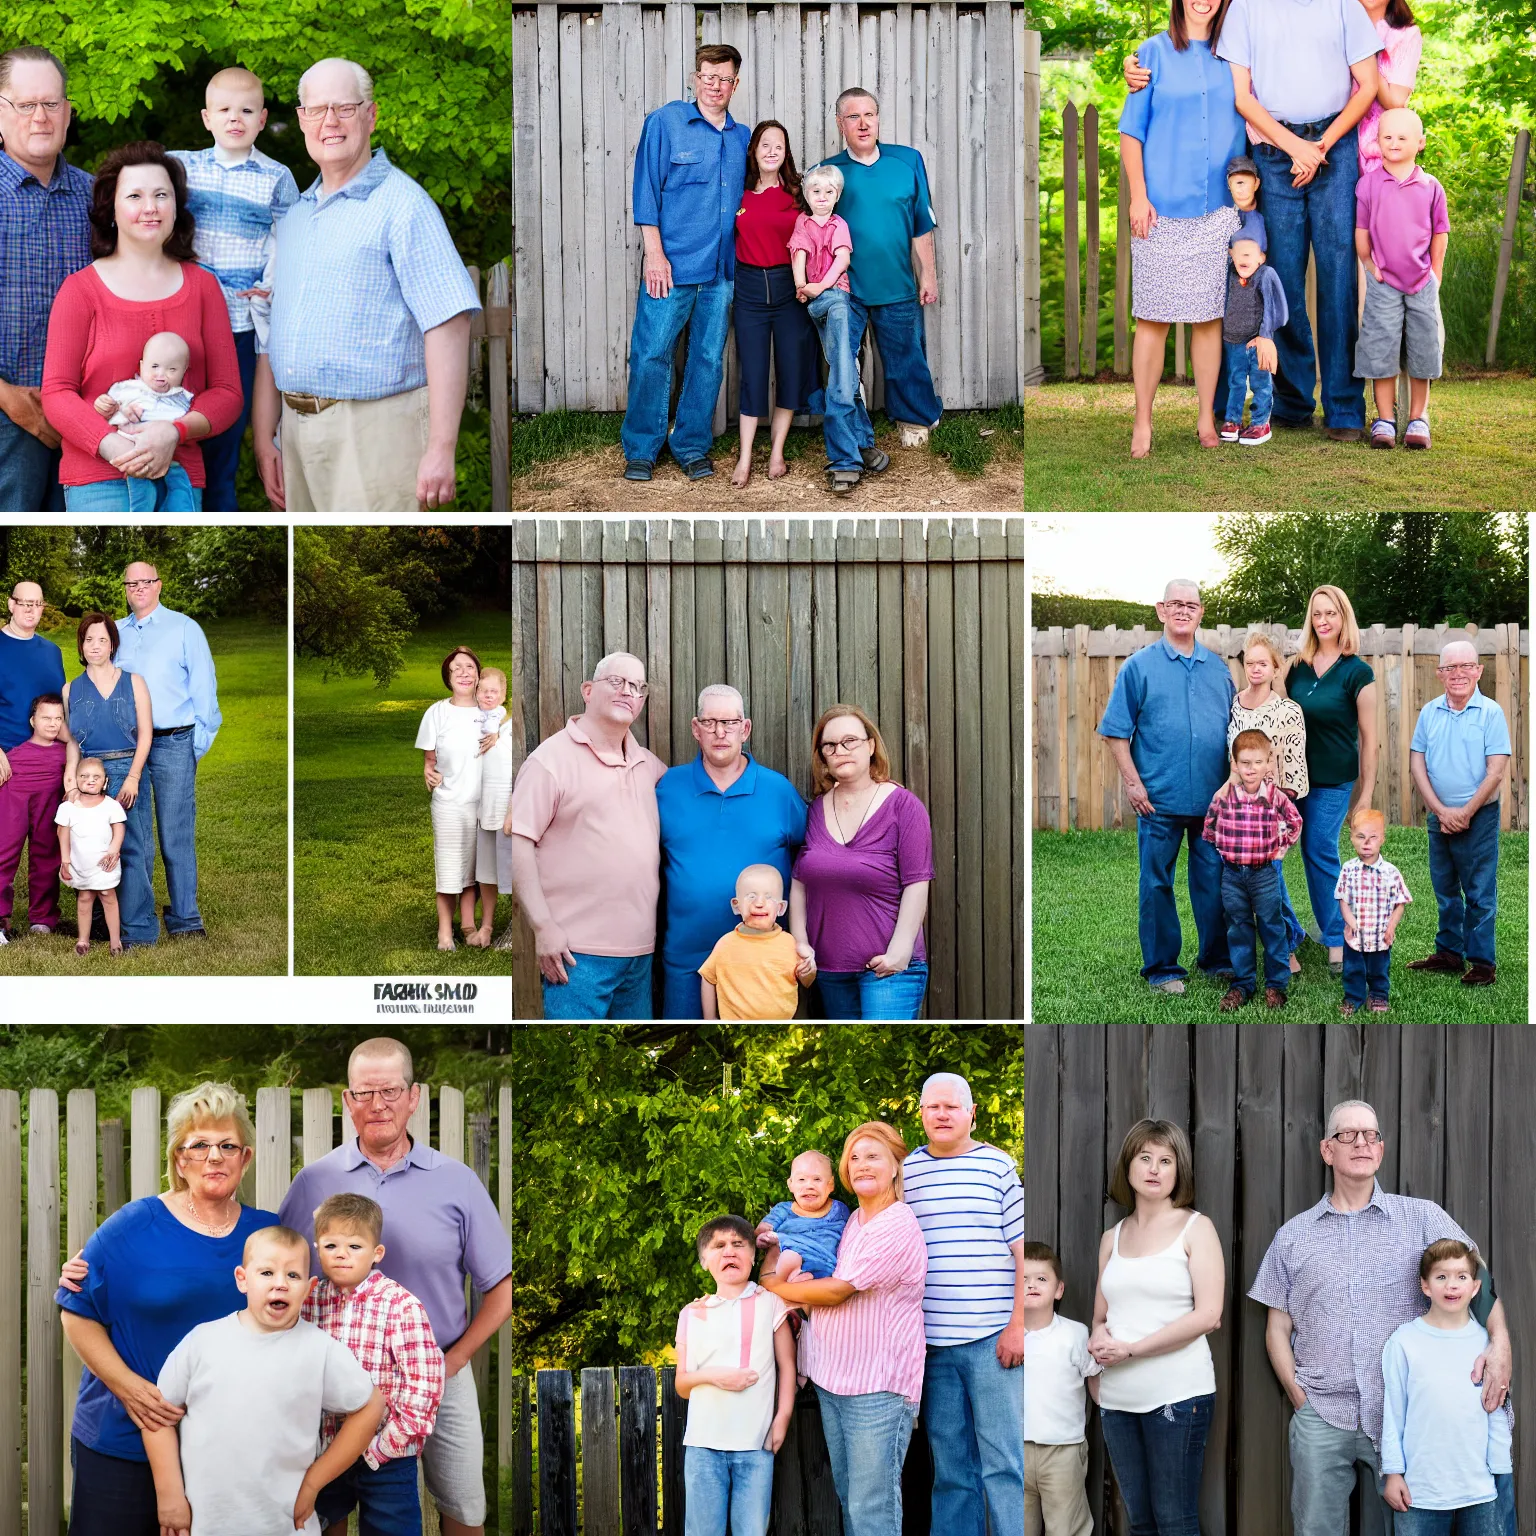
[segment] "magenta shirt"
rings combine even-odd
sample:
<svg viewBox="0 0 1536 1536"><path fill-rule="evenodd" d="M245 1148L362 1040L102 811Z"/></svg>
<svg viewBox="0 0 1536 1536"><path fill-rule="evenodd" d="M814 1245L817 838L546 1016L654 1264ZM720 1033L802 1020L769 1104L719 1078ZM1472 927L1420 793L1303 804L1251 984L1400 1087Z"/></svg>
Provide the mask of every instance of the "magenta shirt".
<svg viewBox="0 0 1536 1536"><path fill-rule="evenodd" d="M806 887L807 933L821 971L862 972L871 958L885 951L894 933L904 886L934 879L931 826L925 806L914 794L900 786L867 819L848 845L839 844L826 830L822 795L810 807L804 845L795 862L792 875ZM913 949L913 961L927 960L921 930Z"/></svg>
<svg viewBox="0 0 1536 1536"><path fill-rule="evenodd" d="M1430 250L1433 234L1449 232L1446 196L1440 182L1416 165L1401 183L1381 164L1360 176L1356 188L1356 228L1369 230L1373 257L1389 285L1406 294L1416 294L1432 277Z"/></svg>

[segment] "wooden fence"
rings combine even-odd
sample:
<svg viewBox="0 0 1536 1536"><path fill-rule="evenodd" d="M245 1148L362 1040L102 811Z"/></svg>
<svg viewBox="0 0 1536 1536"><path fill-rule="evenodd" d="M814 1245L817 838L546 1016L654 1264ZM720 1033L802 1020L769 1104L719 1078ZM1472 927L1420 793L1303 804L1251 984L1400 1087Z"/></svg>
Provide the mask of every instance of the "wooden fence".
<svg viewBox="0 0 1536 1536"><path fill-rule="evenodd" d="M62 1161L58 1093L52 1089L30 1089L24 1129L19 1092L0 1088L0 1536L57 1536L72 1497L69 1440L82 1365L64 1338L54 1297L61 1260L83 1247L100 1222L129 1200L160 1193L164 1175L163 1112L158 1088L133 1089L128 1135L121 1119L98 1120L93 1090L69 1090ZM337 1089L325 1087L302 1089L302 1131L294 1136L290 1088L258 1088L255 1107L256 1153L240 1190L244 1203L275 1211L290 1188L295 1156L302 1167L324 1156L336 1146ZM497 1167L496 1201L509 1235L512 1203L511 1086L499 1087L495 1113L466 1114L464 1090L447 1085L437 1088L437 1150L471 1165L490 1189L493 1143ZM499 1468L512 1465L512 1378L506 1367L511 1347L510 1322L496 1334L500 1368L494 1409L490 1393L490 1344L483 1346L472 1362L490 1444L494 1433ZM409 1129L417 1140L431 1146L433 1088L425 1084ZM430 1499L423 1494L424 1534L436 1536L438 1524ZM68 1199L61 1233L60 1192ZM27 1390L23 1425L22 1360ZM470 1306L477 1309L480 1297L470 1288Z"/></svg>
<svg viewBox="0 0 1536 1536"><path fill-rule="evenodd" d="M1023 267L1023 290L1024 384L1038 384L1043 377L1041 354L1041 268L1039 207L1040 93L1040 33L1026 30L1024 37L1024 128L1023 132L1024 154L1023 204L1024 208Z"/></svg>
<svg viewBox="0 0 1536 1536"><path fill-rule="evenodd" d="M1030 650L1034 667L1034 826L1062 831L1134 826L1134 816L1107 744L1096 733L1120 666L1128 656L1157 640L1159 628L1091 630L1083 626L1030 631ZM1410 780L1410 744L1420 708L1445 691L1435 676L1439 651L1449 640L1466 638L1476 645L1486 668L1478 686L1504 710L1514 750L1501 800L1501 828L1525 831L1529 826L1529 632L1513 624L1463 630L1373 626L1361 632L1361 656L1376 672L1378 758L1374 803L1392 825L1422 825L1426 809ZM1227 659L1236 687L1246 687L1240 651L1250 626L1222 626L1198 632L1199 642ZM1300 631L1264 625L1288 659L1299 649Z"/></svg>
<svg viewBox="0 0 1536 1536"><path fill-rule="evenodd" d="M475 399L482 376L490 425L491 506L466 510L506 513L510 506L509 487L509 344L512 322L509 266L501 261L487 271L483 293L479 268L468 266L470 278L482 300L483 309L472 317L469 365L470 397Z"/></svg>
<svg viewBox="0 0 1536 1536"><path fill-rule="evenodd" d="M1023 1018L1024 677L1023 519L813 520L809 521L524 520L513 525L513 670L510 702L514 765L582 708L579 687L602 655L624 648L645 659L652 692L635 733L669 765L690 761L698 750L689 730L701 686L725 680L742 691L753 723L752 753L810 795L810 735L822 709L838 700L862 705L880 724L895 778L925 801L932 821L935 869L926 927L929 1018ZM516 917L513 975L515 1017L540 1017L540 990L527 926Z"/></svg>
<svg viewBox="0 0 1536 1536"><path fill-rule="evenodd" d="M1515 1462L1522 1531L1530 1532L1536 1484L1536 1242L1526 1170L1536 1166L1536 1031L1527 1026L1221 1025L1026 1026L1026 1197L1029 1239L1051 1243L1063 1259L1063 1315L1091 1323L1100 1235L1126 1212L1107 1198L1108 1179L1125 1133L1144 1114L1186 1127L1194 1153L1198 1208L1214 1222L1226 1257L1228 1287L1222 1326L1210 1339L1219 1390L1205 1460L1199 1524L1206 1536L1290 1536L1287 1403L1266 1359L1264 1308L1245 1297L1269 1243L1283 1222L1317 1202L1326 1188L1318 1146L1332 1104L1360 1097L1375 1107L1387 1145L1379 1176L1385 1190L1436 1200L1473 1236L1494 1272L1515 1344ZM1124 1512L1111 1490L1096 1414L1090 1425L1089 1491L1097 1530L1126 1531Z"/></svg>

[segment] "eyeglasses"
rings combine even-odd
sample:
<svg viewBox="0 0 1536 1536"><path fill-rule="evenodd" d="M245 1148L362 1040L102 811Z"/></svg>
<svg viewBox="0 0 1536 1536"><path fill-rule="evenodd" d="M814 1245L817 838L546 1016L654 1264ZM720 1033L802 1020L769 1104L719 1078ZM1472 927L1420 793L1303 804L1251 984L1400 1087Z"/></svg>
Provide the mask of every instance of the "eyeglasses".
<svg viewBox="0 0 1536 1536"><path fill-rule="evenodd" d="M1164 602L1161 606L1171 613L1199 613L1202 607L1200 603L1178 602Z"/></svg>
<svg viewBox="0 0 1536 1536"><path fill-rule="evenodd" d="M743 719L738 717L728 719L700 718L697 722L704 731L709 734L732 734L744 725Z"/></svg>
<svg viewBox="0 0 1536 1536"><path fill-rule="evenodd" d="M1345 1129L1335 1133L1329 1138L1346 1146L1355 1145L1362 1137L1367 1146L1374 1146L1380 1143L1383 1139L1379 1131L1374 1129L1357 1130L1353 1129Z"/></svg>
<svg viewBox="0 0 1536 1536"><path fill-rule="evenodd" d="M700 86L710 87L729 88L737 84L737 77L706 74L696 72L694 77Z"/></svg>
<svg viewBox="0 0 1536 1536"><path fill-rule="evenodd" d="M160 579L156 578L135 580L131 581L125 580L123 584L126 590L141 590L157 584Z"/></svg>
<svg viewBox="0 0 1536 1536"><path fill-rule="evenodd" d="M194 1162L205 1162L216 1148L223 1160L235 1160L241 1157L245 1149L242 1145L227 1140L216 1144L201 1140L182 1146L181 1155Z"/></svg>
<svg viewBox="0 0 1536 1536"><path fill-rule="evenodd" d="M296 110L300 118L309 121L322 120L328 112L334 111L339 120L349 120L355 116L363 102L345 102L307 106L299 105Z"/></svg>
<svg viewBox="0 0 1536 1536"><path fill-rule="evenodd" d="M385 1089L369 1090L344 1090L345 1096L353 1103L364 1106L371 1106L376 1096L385 1104L395 1104L407 1090L404 1086Z"/></svg>
<svg viewBox="0 0 1536 1536"><path fill-rule="evenodd" d="M616 693L644 698L648 696L650 689L648 684L610 675L599 678L594 678L593 682L603 682Z"/></svg>
<svg viewBox="0 0 1536 1536"><path fill-rule="evenodd" d="M868 736L860 737L849 736L837 741L825 741L820 744L819 750L824 759L829 759L839 751L848 754L852 753L856 747L872 739Z"/></svg>
<svg viewBox="0 0 1536 1536"><path fill-rule="evenodd" d="M1476 664L1459 664L1438 667L1437 672L1442 675L1447 676L1469 675L1479 671L1482 663Z"/></svg>
<svg viewBox="0 0 1536 1536"><path fill-rule="evenodd" d="M29 118L35 115L36 110L41 107L45 114L51 117L57 115L67 104L67 98L48 100L36 100L21 102L12 102L0 95L0 100L10 107L23 118Z"/></svg>
<svg viewBox="0 0 1536 1536"><path fill-rule="evenodd" d="M20 600L12 599L12 605L17 608L24 609L42 609L45 605L44 601L28 600Z"/></svg>

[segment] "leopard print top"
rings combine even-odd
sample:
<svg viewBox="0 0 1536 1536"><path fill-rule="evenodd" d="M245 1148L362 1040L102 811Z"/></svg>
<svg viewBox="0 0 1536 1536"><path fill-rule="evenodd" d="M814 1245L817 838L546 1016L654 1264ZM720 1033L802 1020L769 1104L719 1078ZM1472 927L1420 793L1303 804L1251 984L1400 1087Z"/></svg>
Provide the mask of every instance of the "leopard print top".
<svg viewBox="0 0 1536 1536"><path fill-rule="evenodd" d="M1238 698L1234 698L1227 733L1228 754L1237 735L1243 730L1258 729L1268 736L1275 747L1277 758L1276 776L1279 786L1297 799L1307 796L1310 788L1306 758L1304 717L1299 704L1292 700L1282 698L1272 692L1270 698L1256 710L1243 707Z"/></svg>

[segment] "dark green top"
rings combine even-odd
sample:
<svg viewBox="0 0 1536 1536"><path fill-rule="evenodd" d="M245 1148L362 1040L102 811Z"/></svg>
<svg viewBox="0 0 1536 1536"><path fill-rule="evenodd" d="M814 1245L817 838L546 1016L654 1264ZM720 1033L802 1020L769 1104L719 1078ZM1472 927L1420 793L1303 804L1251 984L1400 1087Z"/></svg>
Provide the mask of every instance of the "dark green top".
<svg viewBox="0 0 1536 1536"><path fill-rule="evenodd" d="M1340 656L1319 680L1311 665L1297 659L1286 676L1286 691L1302 710L1306 727L1306 757L1311 787L1339 787L1352 784L1359 774L1359 754L1357 702L1359 692L1374 681L1373 669L1358 656Z"/></svg>

